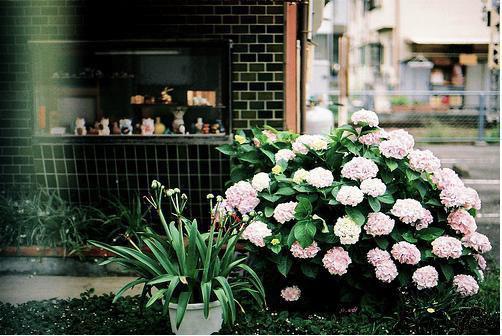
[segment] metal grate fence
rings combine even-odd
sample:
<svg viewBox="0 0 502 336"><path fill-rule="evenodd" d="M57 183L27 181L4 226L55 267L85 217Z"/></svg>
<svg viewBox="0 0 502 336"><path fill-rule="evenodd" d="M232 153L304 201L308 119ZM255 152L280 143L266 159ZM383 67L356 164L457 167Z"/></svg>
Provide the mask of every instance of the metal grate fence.
<svg viewBox="0 0 502 336"><path fill-rule="evenodd" d="M493 91L412 91L359 91L350 93L348 111L349 115L362 108L372 110L379 114L381 126L387 128L405 128L420 142L499 142L500 136L500 93ZM331 108L336 114L338 111L339 91L332 91L330 95Z"/></svg>

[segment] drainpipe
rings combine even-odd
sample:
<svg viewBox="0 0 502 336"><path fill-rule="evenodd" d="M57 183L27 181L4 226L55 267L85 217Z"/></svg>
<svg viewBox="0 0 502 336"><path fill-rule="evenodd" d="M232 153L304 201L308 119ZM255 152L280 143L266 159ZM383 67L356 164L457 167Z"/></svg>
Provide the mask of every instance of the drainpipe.
<svg viewBox="0 0 502 336"><path fill-rule="evenodd" d="M299 99L301 120L300 127L300 131L302 134L305 130L306 122L306 104L307 100L306 93L307 76L308 54L307 50L309 30L309 16L310 12L309 7L309 0L302 0L300 6L301 13L300 32L301 61L300 78L300 95Z"/></svg>

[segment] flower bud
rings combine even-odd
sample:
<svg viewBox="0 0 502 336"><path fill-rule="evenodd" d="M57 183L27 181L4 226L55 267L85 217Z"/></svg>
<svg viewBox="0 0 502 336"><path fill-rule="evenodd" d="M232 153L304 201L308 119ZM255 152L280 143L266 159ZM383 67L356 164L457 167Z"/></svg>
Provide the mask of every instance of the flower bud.
<svg viewBox="0 0 502 336"><path fill-rule="evenodd" d="M213 199L214 197L214 195L210 193L208 194L207 194L206 198L209 199Z"/></svg>
<svg viewBox="0 0 502 336"><path fill-rule="evenodd" d="M248 222L250 219L251 218L247 215L243 215L242 217L242 221L244 222Z"/></svg>
<svg viewBox="0 0 502 336"><path fill-rule="evenodd" d="M151 188L155 190L158 189L159 189L163 186L162 185L159 181L155 180L153 180L151 184Z"/></svg>
<svg viewBox="0 0 502 336"><path fill-rule="evenodd" d="M174 193L180 193L180 189L179 188L175 188L173 189Z"/></svg>
<svg viewBox="0 0 502 336"><path fill-rule="evenodd" d="M187 196L184 192L181 196L181 199L186 200L189 198Z"/></svg>

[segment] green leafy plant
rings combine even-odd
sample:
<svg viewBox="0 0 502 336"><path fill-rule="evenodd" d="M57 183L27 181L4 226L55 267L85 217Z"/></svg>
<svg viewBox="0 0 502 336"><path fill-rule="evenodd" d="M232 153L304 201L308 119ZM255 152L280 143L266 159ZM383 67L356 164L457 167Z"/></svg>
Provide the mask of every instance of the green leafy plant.
<svg viewBox="0 0 502 336"><path fill-rule="evenodd" d="M163 312L167 313L170 302L177 302L176 323L178 328L182 321L189 303L204 303L204 317L208 317L211 302L217 301L221 304L224 321L228 324L234 323L239 305L238 295L248 294L261 306L264 302L264 289L258 276L245 262L247 258L236 255L236 244L250 217L240 220L223 210L221 203L221 196L217 198L216 204L213 208L213 198L209 195L212 211L212 221L209 232L201 233L198 229L196 220L189 220L182 215L187 203L187 197L176 188L167 190L156 180L152 184L152 195L146 198L158 215L164 231L162 236L147 226L144 232L135 232L147 249L140 249L132 238L128 237L131 247L113 246L95 241L88 241L93 245L116 254L102 264L114 262L138 274L138 278L128 283L116 293L115 301L128 289L138 285L143 285L143 297L149 297L145 307L149 307L159 300L163 305ZM166 221L162 208L162 201L165 197L169 200L174 218L171 222ZM158 291L152 292L153 287Z"/></svg>
<svg viewBox="0 0 502 336"><path fill-rule="evenodd" d="M42 190L37 190L32 193L0 195L0 246L29 246L34 245L46 247L62 247L70 253L76 253L83 247L87 238L104 236L109 228L102 221L103 215L101 211L91 206L78 206L71 204L55 193Z"/></svg>
<svg viewBox="0 0 502 336"><path fill-rule="evenodd" d="M285 302L300 300L318 305L324 300L327 306L342 302L360 303L363 310L373 311L373 307L385 307L382 303L394 298L398 289L411 285L427 291L439 284L444 284L466 296L476 294L484 262L481 254L491 250L491 245L486 236L476 231L475 216L480 207L479 197L475 190L465 187L460 179L453 171L440 167L440 162L431 152L414 149L414 138L404 130L386 131L378 127L378 117L374 112L362 110L352 114L353 125L344 125L336 129L328 136L300 135L282 131L254 128L249 136L243 133L237 134L233 143L219 147L220 152L231 157L232 165L229 187L226 192L226 201L230 206L239 208L234 195L245 189L247 197L253 199L254 209L270 233L263 230L263 246L250 241L247 245L257 268L263 270L265 276L273 277L267 284L269 302L274 297L280 300L281 288L273 287L282 282L286 294L281 294ZM329 294L323 289L332 283ZM413 218L402 214L415 213ZM462 292L463 284L469 289Z"/></svg>

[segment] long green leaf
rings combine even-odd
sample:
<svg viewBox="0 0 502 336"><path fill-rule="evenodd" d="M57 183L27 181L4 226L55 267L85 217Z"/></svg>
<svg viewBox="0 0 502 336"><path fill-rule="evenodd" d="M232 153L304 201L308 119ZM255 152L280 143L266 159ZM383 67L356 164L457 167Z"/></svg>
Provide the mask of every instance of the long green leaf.
<svg viewBox="0 0 502 336"><path fill-rule="evenodd" d="M231 322L234 323L236 316L236 311L233 293L232 294L232 290L230 287L227 279L221 276L219 276L214 279L219 282L223 289L228 299L228 304L230 309L231 317Z"/></svg>
<svg viewBox="0 0 502 336"><path fill-rule="evenodd" d="M201 289L204 306L204 316L207 320L209 313L209 307L211 292L212 287L212 283L210 282L205 282L201 284Z"/></svg>
<svg viewBox="0 0 502 336"><path fill-rule="evenodd" d="M172 263L167 252L161 245L156 243L155 239L143 239L143 241L150 249L156 258L165 270L171 274L179 274L179 266Z"/></svg>
<svg viewBox="0 0 502 336"><path fill-rule="evenodd" d="M169 305L170 301L171 301L172 295L179 283L180 282L179 277L175 277L170 283L165 294L165 304Z"/></svg>
<svg viewBox="0 0 502 336"><path fill-rule="evenodd" d="M154 293L146 304L147 309L149 307L159 299L162 298L162 297L167 290L167 289L163 288L165 289L161 289Z"/></svg>
<svg viewBox="0 0 502 336"><path fill-rule="evenodd" d="M170 282L175 278L177 277L173 275L161 275L148 282L148 285L153 285L161 283Z"/></svg>
<svg viewBox="0 0 502 336"><path fill-rule="evenodd" d="M176 320L176 326L178 329L184 317L186 310L186 308L191 296L191 292L189 291L185 291L180 293L177 305Z"/></svg>
<svg viewBox="0 0 502 336"><path fill-rule="evenodd" d="M221 305L223 317L223 319L227 325L228 323L229 325L230 319L228 308L228 300L222 288L218 288L213 290Z"/></svg>
<svg viewBox="0 0 502 336"><path fill-rule="evenodd" d="M236 267L238 267L242 269L252 276L253 281L254 279L254 284L256 288L260 293L263 298L265 298L265 291L264 289L261 281L257 274L256 274L254 270L251 269L248 265L244 264L240 264Z"/></svg>
<svg viewBox="0 0 502 336"><path fill-rule="evenodd" d="M128 283L121 288L117 291L113 300L112 303L114 303L121 297L124 292L133 287L137 285L143 283L145 283L149 280L142 278L138 278L140 279L137 279Z"/></svg>

